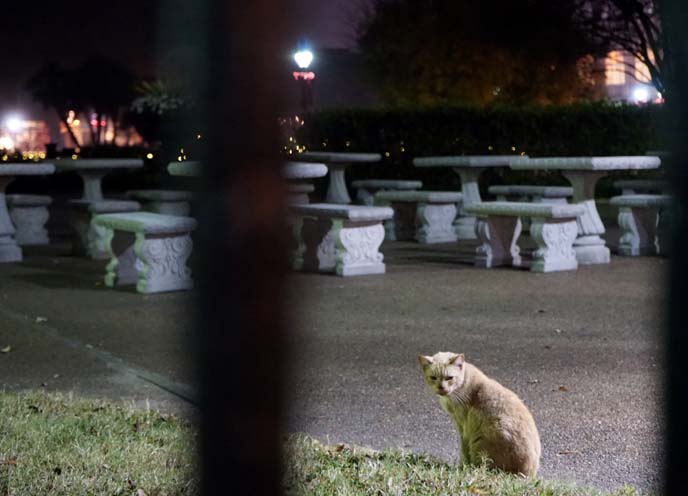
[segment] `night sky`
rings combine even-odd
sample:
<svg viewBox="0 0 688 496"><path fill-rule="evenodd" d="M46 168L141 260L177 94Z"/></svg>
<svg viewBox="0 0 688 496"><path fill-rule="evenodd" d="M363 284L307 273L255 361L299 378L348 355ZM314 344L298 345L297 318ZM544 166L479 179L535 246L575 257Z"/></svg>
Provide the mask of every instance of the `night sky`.
<svg viewBox="0 0 688 496"><path fill-rule="evenodd" d="M0 28L0 52L2 56L2 69L0 73L0 118L10 112L22 111L28 117L41 117L41 110L23 90L28 78L45 63L54 61L66 66L74 66L90 55L103 55L127 64L141 79L155 75L157 27L159 17L158 0L116 0L112 1L58 0L19 0L3 6L2 24ZM294 9L290 21L300 34L310 40L315 48L354 47L353 20L356 16L358 0L293 0Z"/></svg>

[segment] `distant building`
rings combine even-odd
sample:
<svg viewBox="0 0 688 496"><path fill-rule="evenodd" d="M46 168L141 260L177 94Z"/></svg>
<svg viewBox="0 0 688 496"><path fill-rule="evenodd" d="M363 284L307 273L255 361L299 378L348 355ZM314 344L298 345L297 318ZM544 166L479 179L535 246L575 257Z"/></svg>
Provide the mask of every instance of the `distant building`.
<svg viewBox="0 0 688 496"><path fill-rule="evenodd" d="M613 101L624 101L633 103L662 102L662 96L652 84L649 71L646 65L640 61L630 53L622 51L610 51L602 61L604 73L606 96Z"/></svg>

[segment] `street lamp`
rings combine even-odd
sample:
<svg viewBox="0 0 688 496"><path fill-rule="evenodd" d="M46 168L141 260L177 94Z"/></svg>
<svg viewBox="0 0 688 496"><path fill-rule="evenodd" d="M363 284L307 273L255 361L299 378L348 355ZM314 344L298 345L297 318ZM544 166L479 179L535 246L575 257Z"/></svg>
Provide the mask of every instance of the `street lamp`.
<svg viewBox="0 0 688 496"><path fill-rule="evenodd" d="M314 55L312 51L306 48L300 48L293 56L295 62L300 70L292 72L294 79L298 82L301 89L301 107L303 112L307 113L312 106L313 100L312 87L311 83L315 78L315 73L308 70L314 58Z"/></svg>

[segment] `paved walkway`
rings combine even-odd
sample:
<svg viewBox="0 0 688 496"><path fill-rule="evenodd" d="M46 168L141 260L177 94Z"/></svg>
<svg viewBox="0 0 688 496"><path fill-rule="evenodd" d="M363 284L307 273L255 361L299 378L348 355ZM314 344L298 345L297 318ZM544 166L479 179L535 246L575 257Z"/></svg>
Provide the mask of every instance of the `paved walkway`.
<svg viewBox="0 0 688 496"><path fill-rule="evenodd" d="M59 246L25 248L25 261L20 264L0 264L0 349L10 346L10 352L0 354L0 390L44 389L50 391L74 391L83 395L136 401L179 413L191 413L193 409L185 398L194 398L192 385L194 376L190 352L194 344L190 316L190 293L174 293L145 296L129 290L111 290L102 286L102 278L105 262L69 256L68 246Z"/></svg>
<svg viewBox="0 0 688 496"><path fill-rule="evenodd" d="M452 245L438 245L429 250L408 242L386 247L387 276L344 279L304 274L294 277L295 323L291 342L296 364L289 391L293 404L289 418L289 427L334 442L356 443L376 448L397 447L430 453L452 462L458 458L458 440L449 420L423 382L416 355L447 351L464 352L469 361L520 395L533 412L544 445L540 475L603 488L614 488L629 483L644 489L658 489L662 448L658 430L661 380L660 317L665 259L613 257L610 266L584 266L576 272L541 274L506 269L480 270L459 261Z"/></svg>
<svg viewBox="0 0 688 496"><path fill-rule="evenodd" d="M449 421L424 386L415 356L442 350L460 351L484 371L521 395L534 413L543 441L542 475L608 488L630 483L648 489L657 488L660 443L657 432L660 376L659 318L666 261L658 258L614 258L609 266L582 267L578 272L538 275L511 269L479 270L466 263L473 246L438 245L429 249L410 243L395 243L384 246L389 273L383 277L341 278L300 274L292 277L293 326L290 339L293 368L289 381L289 430L306 432L325 440L425 451L449 460L456 460L458 442ZM23 264L0 264L0 349L11 345L10 353L0 353L0 388L15 390L42 388L144 403L175 412L193 413L193 369L190 362L193 332L189 324L189 292L145 296L126 290L109 290L100 285L103 263L69 257L65 245L28 251Z"/></svg>

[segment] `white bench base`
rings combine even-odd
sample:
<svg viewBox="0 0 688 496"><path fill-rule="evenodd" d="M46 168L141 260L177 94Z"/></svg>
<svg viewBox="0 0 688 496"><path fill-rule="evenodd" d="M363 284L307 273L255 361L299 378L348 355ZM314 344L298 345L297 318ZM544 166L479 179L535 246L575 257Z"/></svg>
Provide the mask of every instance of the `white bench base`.
<svg viewBox="0 0 688 496"><path fill-rule="evenodd" d="M534 252L530 270L534 272L552 272L578 269L578 262L576 252L573 247L578 232L577 219L583 212L582 206L574 205L546 204L511 202L484 202L467 207L467 213L477 214L476 234L481 243L476 251L475 266L485 268L504 266L522 266L520 251L517 242L522 230L521 217L531 218L531 237L536 242L538 247Z"/></svg>
<svg viewBox="0 0 688 496"><path fill-rule="evenodd" d="M9 214L15 229L15 237L17 244L21 246L38 245L48 245L50 241L45 225L49 219L49 212L47 207L51 204L52 200L49 196L35 195L7 195L7 202L9 209Z"/></svg>
<svg viewBox="0 0 688 496"><path fill-rule="evenodd" d="M188 217L170 216L145 212L136 213L99 215L93 221L107 232L107 249L111 259L106 267L105 285L110 287L135 284L138 292L147 294L191 289L193 285L191 270L185 265L192 252L193 243L190 234L196 225L195 220Z"/></svg>
<svg viewBox="0 0 688 496"><path fill-rule="evenodd" d="M382 191L375 194L375 204L380 205L390 205L394 211L394 217L385 222L386 239L390 241L414 240L422 244L427 244L456 242L458 238L454 224L458 209L457 205L462 202L462 193L454 192L422 191Z"/></svg>
<svg viewBox="0 0 688 496"><path fill-rule="evenodd" d="M609 203L619 208L618 223L622 230L622 234L619 240L619 254L625 256L639 256L657 254L666 254L667 227L669 227L668 210L671 199L669 195L635 194L625 194L611 199Z"/></svg>
<svg viewBox="0 0 688 496"><path fill-rule="evenodd" d="M298 247L293 258L293 266L295 270L334 273L340 276L353 276L385 273L384 255L378 250L384 239L383 220L390 218L394 214L390 208L323 204L292 206L292 211L296 216L293 226L295 236L298 241Z"/></svg>

